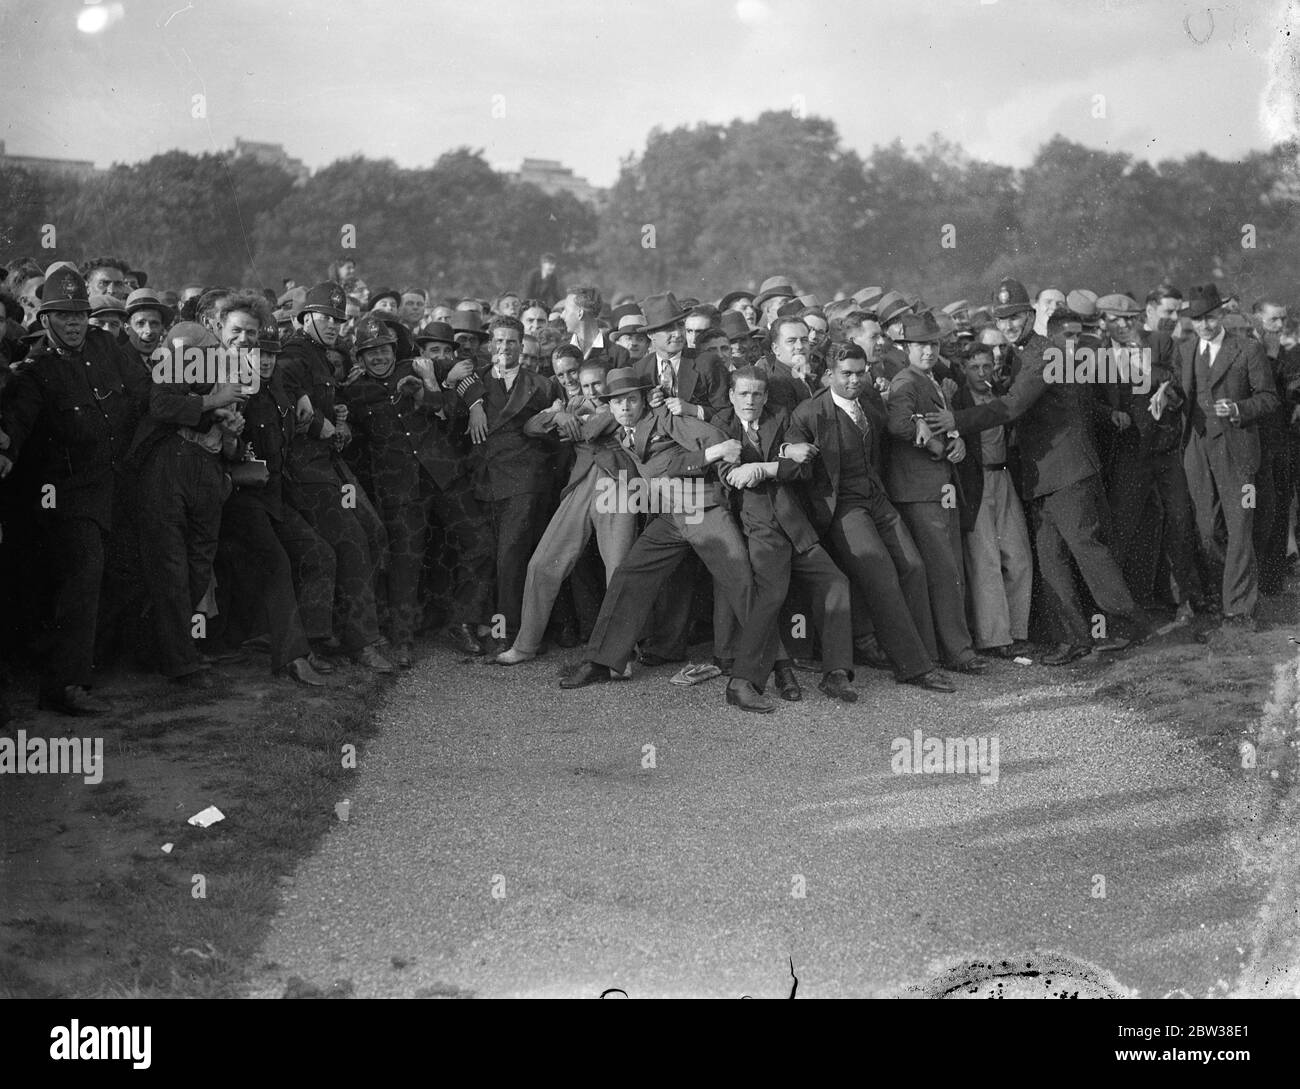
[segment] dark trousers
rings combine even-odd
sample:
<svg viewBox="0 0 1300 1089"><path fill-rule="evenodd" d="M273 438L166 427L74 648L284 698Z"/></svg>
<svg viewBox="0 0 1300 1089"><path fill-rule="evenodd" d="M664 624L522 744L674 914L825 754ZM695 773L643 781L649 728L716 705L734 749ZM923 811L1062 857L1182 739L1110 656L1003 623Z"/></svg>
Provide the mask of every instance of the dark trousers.
<svg viewBox="0 0 1300 1089"><path fill-rule="evenodd" d="M1057 637L1077 646L1091 643L1093 627L1084 616L1070 563L1072 557L1097 605L1105 613L1127 618L1136 615L1137 608L1116 562L1104 540L1107 511L1099 475L1095 475L1034 500L1038 516L1036 547L1043 580L1044 604Z"/></svg>
<svg viewBox="0 0 1300 1089"><path fill-rule="evenodd" d="M881 496L869 506L840 504L824 537L837 564L857 586L870 610L870 616L880 645L893 661L898 679L906 680L933 670L937 654L926 571L919 552L898 512Z"/></svg>
<svg viewBox="0 0 1300 1089"><path fill-rule="evenodd" d="M275 533L290 560L299 615L309 640L330 638L333 630L332 613L336 579L336 558L333 549L311 526L299 511L285 503L281 509L281 518L272 522Z"/></svg>
<svg viewBox="0 0 1300 1089"><path fill-rule="evenodd" d="M1184 466L1193 501L1197 527L1203 550L1212 571L1212 577L1218 576L1222 590L1222 609L1225 616L1248 616L1254 613L1258 597L1256 560L1253 538L1255 507L1244 504L1243 486L1254 481L1234 467L1225 437L1207 438L1193 430L1184 454ZM1226 528L1226 548L1219 533L1220 527Z"/></svg>
<svg viewBox="0 0 1300 1089"><path fill-rule="evenodd" d="M930 608L939 652L945 665L960 666L975 656L965 610L966 595L959 512L956 508L945 508L941 502L898 502L895 506L911 534L925 568Z"/></svg>
<svg viewBox="0 0 1300 1089"><path fill-rule="evenodd" d="M374 567L366 531L357 509L343 506L342 484L304 484L297 488L302 504L300 513L333 551L335 559L335 588L339 605L340 641L345 650L354 653L380 639L374 588Z"/></svg>
<svg viewBox="0 0 1300 1089"><path fill-rule="evenodd" d="M226 483L220 457L178 436L170 436L155 449L142 470L139 478L141 549L149 576L160 669L166 677L176 677L195 672L203 666L195 641L194 612L209 588L218 541Z"/></svg>
<svg viewBox="0 0 1300 1089"><path fill-rule="evenodd" d="M119 472L115 474L111 530L106 537L103 581L101 590L95 644L95 662L101 668L112 663L121 652L129 652L133 664L142 664L153 659L153 636L148 630L148 611L150 596L140 545L138 481L134 473Z"/></svg>
<svg viewBox="0 0 1300 1089"><path fill-rule="evenodd" d="M1137 443L1125 443L1115 460L1108 498L1112 514L1110 540L1111 550L1134 597L1141 603L1157 600L1162 590L1156 585L1163 555L1177 586L1181 603L1194 596L1198 580L1194 573L1194 526L1190 497L1180 451L1154 453L1142 449Z"/></svg>
<svg viewBox="0 0 1300 1089"><path fill-rule="evenodd" d="M496 610L505 620L507 638L512 638L519 631L528 563L549 522L549 495L544 493L526 493L503 499L492 500L484 504L489 515L493 542L496 585Z"/></svg>
<svg viewBox="0 0 1300 1089"><path fill-rule="evenodd" d="M1261 464L1255 478L1256 490L1256 507L1252 534L1258 566L1259 591L1271 594L1279 592L1283 584L1289 532L1290 502L1292 490L1292 455L1286 433L1261 433Z"/></svg>
<svg viewBox="0 0 1300 1089"><path fill-rule="evenodd" d="M699 522L690 525L682 514L662 515L652 519L610 581L585 657L589 660L619 670L626 666L645 621L647 611L687 551L694 551L706 565L720 591L725 594L742 626L731 677L749 681L761 688L771 668L776 646L771 631L750 623L753 585L748 553L743 535L731 515L719 506L703 512Z"/></svg>
<svg viewBox="0 0 1300 1089"><path fill-rule="evenodd" d="M257 499L245 494L237 494L228 501L223 512L220 534L223 555L230 559L226 580L234 598L230 611L238 615L249 605L255 605L249 612L259 618L263 613L270 636L271 669L279 670L292 661L310 654L308 639L299 611L293 579L292 563L280 540L267 507ZM227 544L237 545L234 549L226 549Z"/></svg>
<svg viewBox="0 0 1300 1089"><path fill-rule="evenodd" d="M40 684L42 696L60 698L67 686L91 686L97 617L105 559L105 533L97 523L88 518L64 517L43 512L38 518L38 537L51 578L53 598L52 626L44 638Z"/></svg>
<svg viewBox="0 0 1300 1089"><path fill-rule="evenodd" d="M399 646L412 644L424 611L420 595L420 580L428 544L431 519L436 518L456 556L453 623L487 623L492 610L493 560L491 529L467 478L455 482L445 492L423 475L420 494L410 502L381 507L390 549L387 582L392 642ZM381 493L381 504L387 498Z"/></svg>

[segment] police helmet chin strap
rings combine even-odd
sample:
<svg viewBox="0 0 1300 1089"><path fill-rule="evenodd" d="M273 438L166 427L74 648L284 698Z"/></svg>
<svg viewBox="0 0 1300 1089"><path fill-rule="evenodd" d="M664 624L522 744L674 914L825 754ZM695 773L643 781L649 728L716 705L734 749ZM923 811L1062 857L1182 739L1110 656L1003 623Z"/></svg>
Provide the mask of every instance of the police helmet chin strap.
<svg viewBox="0 0 1300 1089"><path fill-rule="evenodd" d="M58 351L62 353L75 353L84 342L84 331L81 343L75 345L71 344L56 332L51 319L53 314L47 313L39 315L42 327L47 337Z"/></svg>

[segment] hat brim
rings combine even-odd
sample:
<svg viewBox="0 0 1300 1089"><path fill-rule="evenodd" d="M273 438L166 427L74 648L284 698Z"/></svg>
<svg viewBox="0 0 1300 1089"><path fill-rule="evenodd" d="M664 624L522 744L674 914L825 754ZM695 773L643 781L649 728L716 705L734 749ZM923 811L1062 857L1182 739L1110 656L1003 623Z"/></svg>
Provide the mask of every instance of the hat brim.
<svg viewBox="0 0 1300 1089"><path fill-rule="evenodd" d="M627 326L617 329L609 330L606 336L615 341L621 337L627 335L644 335L647 331L645 326Z"/></svg>
<svg viewBox="0 0 1300 1089"><path fill-rule="evenodd" d="M910 338L905 338L899 337L894 339L895 343L900 345L914 343L937 343L943 339L943 335L940 331L935 333L922 336L914 336Z"/></svg>
<svg viewBox="0 0 1300 1089"><path fill-rule="evenodd" d="M739 292L732 292L724 296L720 301L718 307L720 311L726 311L738 301L742 299L746 299L753 305L755 305L755 296L750 292L743 291Z"/></svg>
<svg viewBox="0 0 1300 1089"><path fill-rule="evenodd" d="M755 307L761 307L768 301L774 298L781 298L794 299L798 297L792 287L787 290L770 290L762 293L754 298L754 303Z"/></svg>
<svg viewBox="0 0 1300 1089"><path fill-rule="evenodd" d="M652 382L649 384L626 387L612 391L608 390L599 396L599 400L608 401L616 397L623 396L629 393L638 392L644 393L656 387Z"/></svg>
<svg viewBox="0 0 1300 1089"><path fill-rule="evenodd" d="M1222 300L1216 305L1204 308L1196 304L1191 304L1185 309L1179 312L1181 316L1185 316L1191 320L1206 316L1221 310L1225 307L1227 300Z"/></svg>
<svg viewBox="0 0 1300 1089"><path fill-rule="evenodd" d="M652 325L648 324L642 327L641 331L648 334L649 333L661 330L684 321L687 311L683 310L675 316L668 319L660 323Z"/></svg>
<svg viewBox="0 0 1300 1089"><path fill-rule="evenodd" d="M87 300L57 300L49 303L42 302L37 311L38 315L46 313L59 312L75 312L90 313L90 306Z"/></svg>
<svg viewBox="0 0 1300 1089"><path fill-rule="evenodd" d="M308 305L299 310L297 316L303 316L310 313L319 313L325 316L331 317L340 322L347 320L346 313L331 307L315 305Z"/></svg>
<svg viewBox="0 0 1300 1089"><path fill-rule="evenodd" d="M1010 317L1020 313L1033 313L1034 309L1031 304L1019 303L1013 304L999 305L992 310L992 314L995 319Z"/></svg>
<svg viewBox="0 0 1300 1089"><path fill-rule="evenodd" d="M449 339L443 337L416 333L413 339L417 345L429 343L438 343L450 346L455 348L455 338Z"/></svg>
<svg viewBox="0 0 1300 1089"><path fill-rule="evenodd" d="M164 324L171 322L174 316L171 308L163 303L140 303L124 308L126 314L128 318L135 313L145 310L153 310L158 311Z"/></svg>

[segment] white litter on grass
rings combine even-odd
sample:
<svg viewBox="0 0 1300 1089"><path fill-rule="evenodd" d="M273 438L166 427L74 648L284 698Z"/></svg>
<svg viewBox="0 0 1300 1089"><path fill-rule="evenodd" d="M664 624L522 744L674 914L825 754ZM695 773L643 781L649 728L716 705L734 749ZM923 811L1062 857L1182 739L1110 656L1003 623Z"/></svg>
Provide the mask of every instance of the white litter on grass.
<svg viewBox="0 0 1300 1089"><path fill-rule="evenodd" d="M174 843L169 842L162 845L161 850L165 853L170 854L173 849Z"/></svg>
<svg viewBox="0 0 1300 1089"><path fill-rule="evenodd" d="M1027 657L1019 656L1013 659L1014 663L1019 665L1026 666L1033 664L1033 660Z"/></svg>
<svg viewBox="0 0 1300 1089"><path fill-rule="evenodd" d="M345 799L335 804L336 815L340 821L345 822L349 821L350 811L350 800Z"/></svg>
<svg viewBox="0 0 1300 1089"><path fill-rule="evenodd" d="M204 828L224 819L224 815L216 806L210 806L199 813L190 818L187 823L193 825Z"/></svg>

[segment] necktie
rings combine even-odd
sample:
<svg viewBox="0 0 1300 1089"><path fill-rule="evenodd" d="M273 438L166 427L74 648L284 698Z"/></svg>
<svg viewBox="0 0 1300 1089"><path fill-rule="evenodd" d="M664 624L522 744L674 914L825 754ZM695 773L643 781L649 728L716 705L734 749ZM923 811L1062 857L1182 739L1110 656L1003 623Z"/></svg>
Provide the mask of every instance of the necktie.
<svg viewBox="0 0 1300 1089"><path fill-rule="evenodd" d="M746 424L745 433L746 439L754 449L761 452L761 448L758 431L756 426L752 421Z"/></svg>
<svg viewBox="0 0 1300 1089"><path fill-rule="evenodd" d="M1202 341L1202 356L1206 369L1210 369L1212 365L1210 341Z"/></svg>
<svg viewBox="0 0 1300 1089"><path fill-rule="evenodd" d="M660 385L666 394L670 396L674 395L674 375L672 365L670 360L665 359L660 362Z"/></svg>
<svg viewBox="0 0 1300 1089"><path fill-rule="evenodd" d="M865 436L869 427L869 423L865 413L857 401L853 401L851 417L854 423Z"/></svg>
<svg viewBox="0 0 1300 1089"><path fill-rule="evenodd" d="M635 452L635 430L631 427L624 427L621 442L623 446L628 452Z"/></svg>

